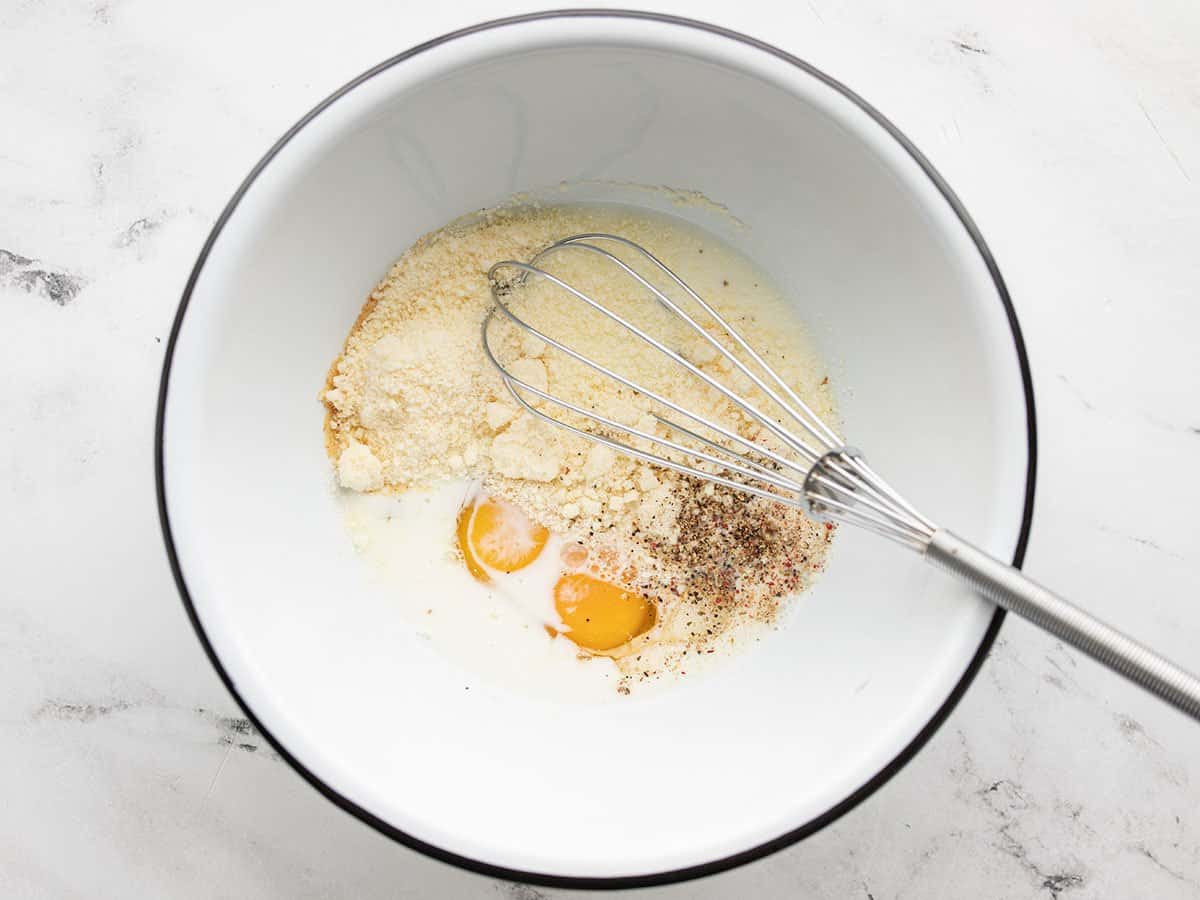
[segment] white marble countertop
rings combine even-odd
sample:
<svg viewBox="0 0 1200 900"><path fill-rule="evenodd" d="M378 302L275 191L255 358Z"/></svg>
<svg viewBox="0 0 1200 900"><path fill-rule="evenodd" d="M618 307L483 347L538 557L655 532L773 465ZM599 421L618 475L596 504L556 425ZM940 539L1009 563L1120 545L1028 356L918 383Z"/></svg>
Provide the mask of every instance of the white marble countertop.
<svg viewBox="0 0 1200 900"><path fill-rule="evenodd" d="M159 536L152 475L152 423L163 343L194 255L232 190L269 143L318 99L371 64L440 32L516 10L489 3L425 4L418 11L380 0L315 5L216 0L201 5L141 0L0 3L0 479L0 772L0 897L500 897L587 896L506 884L458 871L397 846L330 805L277 758L242 718L202 654L174 589ZM718 22L765 38L813 62L873 101L931 157L975 216L1006 274L1031 353L1040 425L1040 473L1028 571L1192 668L1200 661L1200 352L1200 6L1193 1L925 2L661 3L654 7ZM980 898L1200 897L1200 728L1011 617L973 689L924 751L877 794L821 834L763 861L705 881L644 892L655 897Z"/></svg>

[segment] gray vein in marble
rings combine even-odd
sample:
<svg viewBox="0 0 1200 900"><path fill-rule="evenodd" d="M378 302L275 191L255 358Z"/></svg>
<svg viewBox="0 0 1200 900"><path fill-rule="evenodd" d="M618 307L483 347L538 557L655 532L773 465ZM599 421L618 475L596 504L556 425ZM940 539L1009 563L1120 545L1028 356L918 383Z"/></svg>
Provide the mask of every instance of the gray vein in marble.
<svg viewBox="0 0 1200 900"><path fill-rule="evenodd" d="M1139 843L1134 845L1134 849L1148 859L1157 867L1173 878L1185 884L1193 884L1193 882L1184 874L1162 862L1156 854L1148 847L1144 844Z"/></svg>
<svg viewBox="0 0 1200 900"><path fill-rule="evenodd" d="M66 722L91 722L110 715L130 709L132 704L122 699L105 704L67 702L55 700L47 700L32 713L31 717L34 721L45 720L54 720Z"/></svg>
<svg viewBox="0 0 1200 900"><path fill-rule="evenodd" d="M161 227L164 223L166 215L158 215L142 217L133 222L117 236L113 244L119 248L129 247L141 241L145 236Z"/></svg>
<svg viewBox="0 0 1200 900"><path fill-rule="evenodd" d="M1045 682L1061 690L1065 690L1066 688L1064 683L1060 677L1045 672L1042 677Z"/></svg>
<svg viewBox="0 0 1200 900"><path fill-rule="evenodd" d="M977 34L973 33L969 34L965 34L951 40L951 44L962 53L975 54L984 56L989 55L989 51L979 45L979 39Z"/></svg>
<svg viewBox="0 0 1200 900"><path fill-rule="evenodd" d="M1176 152L1163 134L1140 98L1137 102L1148 124L1173 160L1178 169L1185 179L1190 182L1191 180L1190 176Z"/></svg>
<svg viewBox="0 0 1200 900"><path fill-rule="evenodd" d="M1069 889L1085 886L1086 878L1082 873L1069 871L1053 873L1044 871L1040 865L1032 860L1027 846L1012 833L1018 823L1007 818L1008 814L1001 812L1006 820L998 827L997 832L1001 839L997 848L1018 862L1033 878L1034 884L1049 892L1052 898L1058 898L1061 893Z"/></svg>
<svg viewBox="0 0 1200 900"><path fill-rule="evenodd" d="M1066 646L1060 641L1055 640L1053 650L1057 655L1061 656L1064 662L1071 666L1072 669L1077 668L1078 663L1072 652L1067 650ZM1055 662L1048 653L1045 657L1048 661L1065 674L1060 665Z"/></svg>
<svg viewBox="0 0 1200 900"><path fill-rule="evenodd" d="M1164 421L1150 414L1140 413L1141 420L1157 428L1174 433L1184 433L1194 435L1200 435L1200 425L1180 425L1175 423ZM1056 376L1084 409L1090 412L1098 411L1095 405L1086 394L1064 375L1060 373Z"/></svg>
<svg viewBox="0 0 1200 900"><path fill-rule="evenodd" d="M951 36L948 42L954 53L953 59L960 60L959 66L964 65L974 78L980 94L989 96L992 92L992 86L985 66L980 64L991 58L991 51L987 49L979 33L972 30L960 29Z"/></svg>
<svg viewBox="0 0 1200 900"><path fill-rule="evenodd" d="M1063 374L1058 374L1058 378L1068 389L1075 397L1082 406L1089 411L1094 411L1096 408L1088 399L1086 395Z"/></svg>
<svg viewBox="0 0 1200 900"><path fill-rule="evenodd" d="M1177 560L1187 562L1186 557L1171 550L1166 549L1153 540L1136 536L1113 528L1107 525L1102 524L1098 526L1100 531L1111 535L1140 545Z"/></svg>
<svg viewBox="0 0 1200 900"><path fill-rule="evenodd" d="M117 250L135 249L139 258L142 258L142 247L158 232L166 226L182 217L193 216L198 212L191 205L178 209L162 209L137 218L117 234L113 241L113 245Z"/></svg>
<svg viewBox="0 0 1200 900"><path fill-rule="evenodd" d="M114 126L103 130L104 143L110 145L101 152L92 152L91 157L91 177L95 202L99 205L104 204L107 199L110 178L109 164L118 163L130 157L142 144L141 134L129 129L121 129Z"/></svg>
<svg viewBox="0 0 1200 900"><path fill-rule="evenodd" d="M235 749L250 753L261 753L264 757L276 760L282 759L261 736L247 718L225 716L202 707L196 707L194 712L214 725L218 731L218 743L226 746L231 750Z"/></svg>
<svg viewBox="0 0 1200 900"><path fill-rule="evenodd" d="M40 264L37 260L0 248L0 286L16 287L28 293L38 293L60 306L65 306L75 298L84 285L84 280L78 276Z"/></svg>
<svg viewBox="0 0 1200 900"><path fill-rule="evenodd" d="M542 891L530 885L522 883L500 883L500 887L503 893L511 900L549 900L549 895Z"/></svg>
<svg viewBox="0 0 1200 900"><path fill-rule="evenodd" d="M1082 804L1072 802L1059 799L1054 801L1053 808L1055 813L1070 820L1082 830L1092 836L1096 834L1095 829L1082 820L1083 810Z"/></svg>
<svg viewBox="0 0 1200 900"><path fill-rule="evenodd" d="M1147 414L1143 414L1142 418L1148 424L1154 427L1167 431L1175 433L1183 433L1191 435L1200 435L1200 425L1181 425L1174 423L1164 421L1154 416Z"/></svg>
<svg viewBox="0 0 1200 900"><path fill-rule="evenodd" d="M1033 859L1028 844L1015 833L1020 828L1022 814L1038 806L1018 783L1007 778L986 782L979 773L965 735L961 729L956 729L955 733L959 744L961 762L955 773L963 782L975 782L976 786L970 795L979 800L995 821L996 849L1014 860L1024 869L1034 886L1049 893L1056 900L1065 891L1084 886L1087 880L1085 872L1072 870L1052 871ZM933 854L937 844L922 854L923 859ZM1073 811L1070 818L1077 818L1077 814Z"/></svg>
<svg viewBox="0 0 1200 900"><path fill-rule="evenodd" d="M1144 756L1154 767L1159 777L1176 787L1186 787L1188 783L1187 772L1177 763L1168 757L1166 750L1159 741L1147 733L1143 725L1127 714L1118 712L1113 714L1113 719L1120 733L1132 746L1144 752Z"/></svg>
<svg viewBox="0 0 1200 900"><path fill-rule="evenodd" d="M1073 674L1064 667L1064 663L1073 669L1077 668L1077 662L1061 643L1056 642L1055 654L1062 658L1061 663L1054 655L1048 654L1043 655L1045 662L1055 670L1058 674L1042 673L1042 677L1044 681L1062 690L1073 689L1078 691L1079 685Z"/></svg>
<svg viewBox="0 0 1200 900"><path fill-rule="evenodd" d="M1159 746L1155 740L1147 735L1143 726L1133 718L1125 714L1117 713L1113 718L1122 734L1132 743L1139 743L1143 740L1155 746Z"/></svg>
<svg viewBox="0 0 1200 900"><path fill-rule="evenodd" d="M1040 886L1049 891L1052 897L1058 898L1061 892L1069 888L1080 887L1084 884L1084 880L1081 876L1071 873L1066 874L1052 875L1045 878Z"/></svg>
<svg viewBox="0 0 1200 900"><path fill-rule="evenodd" d="M30 722L48 722L88 724L140 708L175 709L156 695L140 701L125 698L100 701L91 700L50 698L45 700L29 714ZM273 760L282 760L246 717L226 716L203 707L196 707L192 711L216 730L216 742L228 749L254 754Z"/></svg>

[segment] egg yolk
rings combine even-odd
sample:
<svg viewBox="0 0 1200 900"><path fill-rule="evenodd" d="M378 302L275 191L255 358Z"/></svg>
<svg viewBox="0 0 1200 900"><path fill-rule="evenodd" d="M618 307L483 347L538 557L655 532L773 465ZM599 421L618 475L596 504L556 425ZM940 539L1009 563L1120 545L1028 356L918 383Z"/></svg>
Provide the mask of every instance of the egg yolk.
<svg viewBox="0 0 1200 900"><path fill-rule="evenodd" d="M519 508L508 502L492 498L486 498L464 507L460 513L457 524L457 539L468 569L478 580L489 581L487 568L504 573L511 573L527 566L535 560L544 548L549 536L548 530L530 520Z"/></svg>
<svg viewBox="0 0 1200 900"><path fill-rule="evenodd" d="M609 650L620 646L649 630L654 624L656 617L656 605L639 595L587 574L571 573L560 578L554 588L555 607L567 630L565 634L579 646L596 651Z"/></svg>

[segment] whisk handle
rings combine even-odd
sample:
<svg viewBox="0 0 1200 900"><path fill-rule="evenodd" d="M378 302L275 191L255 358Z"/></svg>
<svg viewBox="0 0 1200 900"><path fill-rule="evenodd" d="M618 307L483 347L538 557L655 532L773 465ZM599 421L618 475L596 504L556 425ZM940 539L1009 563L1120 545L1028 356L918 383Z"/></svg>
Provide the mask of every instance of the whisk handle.
<svg viewBox="0 0 1200 900"><path fill-rule="evenodd" d="M1200 679L1031 580L1018 570L1000 562L952 533L943 529L934 533L925 555L929 561L959 577L997 605L1026 619L1149 691L1195 719L1200 720Z"/></svg>

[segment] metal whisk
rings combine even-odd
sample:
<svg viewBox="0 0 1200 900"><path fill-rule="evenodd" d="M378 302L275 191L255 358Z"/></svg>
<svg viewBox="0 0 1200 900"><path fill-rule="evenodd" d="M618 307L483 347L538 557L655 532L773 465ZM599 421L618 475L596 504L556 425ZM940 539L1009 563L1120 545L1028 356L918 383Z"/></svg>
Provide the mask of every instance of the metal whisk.
<svg viewBox="0 0 1200 900"><path fill-rule="evenodd" d="M483 323L483 348L520 406L538 418L634 458L742 492L804 509L813 519L856 525L913 549L930 562L961 578L992 602L1027 619L1200 721L1200 680L925 517L908 502L800 398L736 329L673 271L645 248L617 235L595 233L572 236L549 246L527 263L511 260L496 263L488 273L495 305ZM778 450L750 439L699 410L686 409L666 395L626 377L521 319L510 307L513 286L531 279L544 280L568 299L590 308L704 383L772 435ZM640 289L705 342L782 413L771 416L746 396L705 371L664 342L577 287L539 266L548 257L568 253L591 254L629 276L631 288ZM669 435L623 423L589 408L586 398L567 399L519 378L503 363L492 344L495 324L504 319L601 375L660 405L676 417L653 416ZM606 247L626 253L685 295L708 328L636 268ZM579 425L562 420L553 411L572 413ZM497 274L512 269L519 274L506 281ZM664 453L632 446L630 438ZM523 393L546 401L540 409Z"/></svg>

